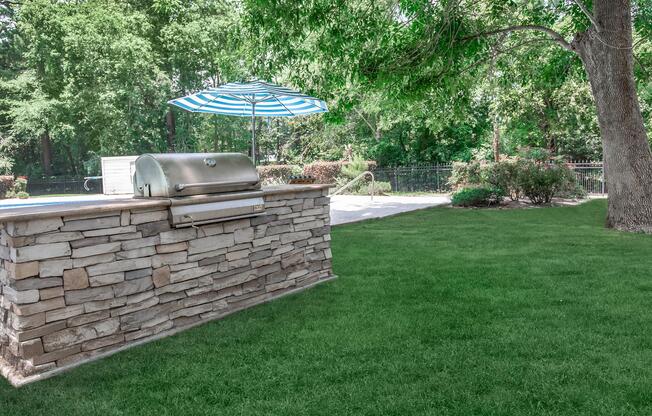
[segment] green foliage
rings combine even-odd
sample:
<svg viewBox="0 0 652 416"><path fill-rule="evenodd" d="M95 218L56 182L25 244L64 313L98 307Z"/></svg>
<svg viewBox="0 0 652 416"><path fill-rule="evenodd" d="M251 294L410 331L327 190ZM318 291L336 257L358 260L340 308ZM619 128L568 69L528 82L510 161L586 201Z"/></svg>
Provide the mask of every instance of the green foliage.
<svg viewBox="0 0 652 416"><path fill-rule="evenodd" d="M588 82L579 58L560 47L540 33L528 31L492 36L473 35L513 25L543 25L554 29L567 39L586 29L589 22L574 2L499 2L490 0L381 2L368 0L337 2L322 0L307 2L259 0L248 0L243 3L249 31L255 35L255 47L262 59L257 63L268 71L281 67L289 72L294 83L332 100L330 118L346 126L339 128L341 134L353 134L358 153L387 165L471 159L475 152L491 141L492 117L501 129L504 153L511 155L521 146L546 147L556 154L565 154L575 159L601 159L601 145L595 111ZM633 1L637 62L636 69L644 116L651 115L652 94L644 94L649 88L652 56L648 34L652 6L649 0ZM493 66L491 56L492 49L499 52Z"/></svg>
<svg viewBox="0 0 652 416"><path fill-rule="evenodd" d="M575 176L573 172L569 167L562 163L557 162L547 163L540 163L530 160L526 160L519 163L519 170L518 181L521 191L532 203L537 204L549 203L552 197L561 193L576 189Z"/></svg>
<svg viewBox="0 0 652 416"><path fill-rule="evenodd" d="M23 178L16 178L13 183L10 189L6 192L5 197L8 198L16 198L25 199L29 197L29 195L26 191L27 185L27 180Z"/></svg>
<svg viewBox="0 0 652 416"><path fill-rule="evenodd" d="M577 183L574 172L564 163L560 160L550 158L550 154L546 149L526 148L520 151L521 157L504 159L498 162L476 161L454 163L449 183L454 190L470 188L478 188L499 189L512 200L517 201L522 196L526 196L534 204L549 203L553 196L578 197L585 196L580 187Z"/></svg>
<svg viewBox="0 0 652 416"><path fill-rule="evenodd" d="M375 181L373 185L373 191L375 195L381 195L388 194L392 192L392 188L390 182L379 181ZM367 195L371 195L372 191L372 183L368 183L363 189L363 193Z"/></svg>
<svg viewBox="0 0 652 416"><path fill-rule="evenodd" d="M518 154L520 158L533 161L542 163L547 162L553 158L552 153L548 149L537 147L523 147L518 150Z"/></svg>
<svg viewBox="0 0 652 416"><path fill-rule="evenodd" d="M262 166L257 166L257 170L263 185L274 185L287 183L291 176L301 172L301 168L296 165L266 165Z"/></svg>
<svg viewBox="0 0 652 416"><path fill-rule="evenodd" d="M498 204L502 201L504 194L502 189L495 187L487 187L482 186L478 187L470 187L462 188L452 194L451 201L453 206L468 207L484 207Z"/></svg>
<svg viewBox="0 0 652 416"><path fill-rule="evenodd" d="M317 161L304 166L302 174L314 177L316 179L316 183L325 184L332 184L336 182L336 179L340 174L342 168L343 162L338 161L338 162Z"/></svg>
<svg viewBox="0 0 652 416"><path fill-rule="evenodd" d="M22 41L8 44L0 43L0 59L12 52L16 65L9 71L0 71L0 145L4 160L14 160L14 170L23 174L42 175L45 170L38 162L42 155L41 138L46 132L52 145L53 174L97 174L96 157L169 151L173 147L178 151L242 151L247 149L250 135L248 121L239 118L197 115L175 110L177 130L174 141L167 144L165 119L168 109L167 100L218 83L244 78L247 71L238 13L231 5L211 0L200 0L195 2L134 0L125 1L93 0L82 2L53 2L49 0L29 0L16 5L15 30Z"/></svg>
<svg viewBox="0 0 652 416"><path fill-rule="evenodd" d="M370 170L376 164L373 162L364 160L360 155L355 155L351 161L343 162L341 168L339 176L336 179L337 188L343 187L353 180L357 178L365 172ZM366 193L367 184L370 180L369 175L365 175L352 184L347 188L347 192L352 193Z"/></svg>
<svg viewBox="0 0 652 416"><path fill-rule="evenodd" d="M167 100L222 83L256 77L288 85L328 100L330 114L258 121L260 160L272 163L305 164L316 160L342 160L345 147L383 166L471 160L488 152L494 119L502 134L503 153L514 156L522 146L544 147L576 159L601 159L600 140L590 90L579 59L528 31L503 36L465 37L506 25L527 23L550 25L568 38L588 25L585 16L570 2L538 2L523 7L517 2L476 1L434 2L425 0L394 2L365 0L300 2L289 0L249 0L239 3L210 0L182 1L178 0L72 1L28 0L0 5L0 149L0 172L41 176L48 170L41 164L45 139L51 144L52 174L97 174L96 157L171 151L248 151L251 134L248 119L189 113L166 106ZM649 37L650 0L637 0L634 9L635 71L646 128L652 130L652 84L648 68L652 67L652 43ZM167 142L166 114L174 115L177 129ZM495 47L501 50L491 71L490 53Z"/></svg>
<svg viewBox="0 0 652 416"><path fill-rule="evenodd" d="M484 183L503 190L508 197L514 201L518 201L521 196L520 176L522 173L520 159L509 159L491 163L484 165L480 172L480 179L478 183Z"/></svg>
<svg viewBox="0 0 652 416"><path fill-rule="evenodd" d="M5 174L7 174L11 172L13 168L14 164L14 163L13 159L9 157L5 154L0 153L0 173ZM0 151L2 151L2 146L0 143ZM0 142L1 144L1 140L0 138Z"/></svg>
<svg viewBox="0 0 652 416"><path fill-rule="evenodd" d="M7 193L9 192L13 192L14 181L14 177L9 175L5 176L0 176L0 199L5 198Z"/></svg>
<svg viewBox="0 0 652 416"><path fill-rule="evenodd" d="M558 191L555 196L562 198L577 199L583 199L587 198L588 194L584 188L577 180L573 180L567 187Z"/></svg>
<svg viewBox="0 0 652 416"><path fill-rule="evenodd" d="M348 163L342 165L341 172L341 177L345 180L351 180L355 178L364 172L368 169L368 162L364 160L361 156L356 156Z"/></svg>
<svg viewBox="0 0 652 416"><path fill-rule="evenodd" d="M479 161L472 161L468 162L455 162L453 163L451 175L449 179L449 184L454 190L471 185L478 185L483 182L482 173L483 167L486 163Z"/></svg>
<svg viewBox="0 0 652 416"><path fill-rule="evenodd" d="M356 156L352 162L344 161L318 161L308 164L303 167L303 174L316 178L317 183L337 183L344 181L343 184L354 178L366 170L372 170L377 164L373 161L366 161Z"/></svg>

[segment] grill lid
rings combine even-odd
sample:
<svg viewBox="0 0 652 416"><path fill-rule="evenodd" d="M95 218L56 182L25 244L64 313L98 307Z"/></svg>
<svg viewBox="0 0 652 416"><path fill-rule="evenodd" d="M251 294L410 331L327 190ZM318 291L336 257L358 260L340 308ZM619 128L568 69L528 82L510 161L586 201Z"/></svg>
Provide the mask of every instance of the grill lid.
<svg viewBox="0 0 652 416"><path fill-rule="evenodd" d="M260 180L255 167L248 157L239 153L176 153L172 154L145 154L138 157L135 162L134 187L134 196L139 197L174 197L216 193L260 189Z"/></svg>

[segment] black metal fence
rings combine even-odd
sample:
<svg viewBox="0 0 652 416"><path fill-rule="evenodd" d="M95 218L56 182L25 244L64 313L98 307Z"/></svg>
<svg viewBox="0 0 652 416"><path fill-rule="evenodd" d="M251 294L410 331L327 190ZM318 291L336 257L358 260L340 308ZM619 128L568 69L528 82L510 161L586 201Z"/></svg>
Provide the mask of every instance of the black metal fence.
<svg viewBox="0 0 652 416"><path fill-rule="evenodd" d="M27 192L31 195L35 196L42 195L50 195L91 194L100 194L103 192L102 185L102 181L97 179L89 180L87 185L89 189L85 189L84 184L86 181L84 177L57 177L39 178L29 177L27 184Z"/></svg>
<svg viewBox="0 0 652 416"><path fill-rule="evenodd" d="M405 193L426 192L450 192L451 188L448 183L452 170L452 164L440 164L436 165L421 165L398 167L380 167L373 170L376 181L388 182L391 186L393 192ZM27 192L31 195L68 194L97 194L103 192L101 179L92 179L88 181L89 190L84 188L85 177L68 177L34 178L30 177L27 184ZM570 166L574 170L578 182L588 194L606 194L607 190L601 162L571 162Z"/></svg>
<svg viewBox="0 0 652 416"><path fill-rule="evenodd" d="M449 192L450 188L448 182L452 169L452 164L443 164L441 165L417 166L386 168L378 168L373 171L376 181L389 182L393 192Z"/></svg>
<svg viewBox="0 0 652 416"><path fill-rule="evenodd" d="M396 167L391 168L385 167L378 168L373 171L376 181L389 182L393 192L403 192L407 193L422 192L450 192L451 188L448 183L452 170L452 164L441 164L439 165ZM589 194L598 195L604 195L608 192L604 178L602 162L578 161L569 162L569 166L575 173L578 184Z"/></svg>

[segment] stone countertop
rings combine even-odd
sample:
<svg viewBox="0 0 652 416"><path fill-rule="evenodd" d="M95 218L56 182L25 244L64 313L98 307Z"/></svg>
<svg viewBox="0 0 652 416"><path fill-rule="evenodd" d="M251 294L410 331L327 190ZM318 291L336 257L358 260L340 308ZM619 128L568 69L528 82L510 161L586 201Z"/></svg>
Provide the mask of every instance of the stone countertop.
<svg viewBox="0 0 652 416"><path fill-rule="evenodd" d="M166 198L149 198L145 199L129 197L124 198L108 199L92 201L74 201L45 205L25 206L13 208L0 209L0 223L27 221L44 218L63 216L85 215L97 213L135 209L143 209L161 207L169 207L172 203L172 199ZM306 192L331 188L332 184L313 184L311 185L279 185L263 187L261 191L262 195L274 195ZM213 194L173 199L177 205L192 204L215 201L217 196L224 200L232 198L223 198L226 194Z"/></svg>

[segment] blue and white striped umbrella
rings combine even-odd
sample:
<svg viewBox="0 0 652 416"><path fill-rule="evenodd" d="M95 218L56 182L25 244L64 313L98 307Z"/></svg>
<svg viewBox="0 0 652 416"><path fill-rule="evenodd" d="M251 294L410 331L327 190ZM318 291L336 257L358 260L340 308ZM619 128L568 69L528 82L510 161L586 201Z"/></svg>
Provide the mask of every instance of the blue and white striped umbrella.
<svg viewBox="0 0 652 416"><path fill-rule="evenodd" d="M252 157L255 164L255 116L272 117L290 117L325 112L329 111L324 101L306 95L292 89L261 81L253 81L246 83L230 83L169 101L168 103L192 112L210 113L246 117L252 117Z"/></svg>

